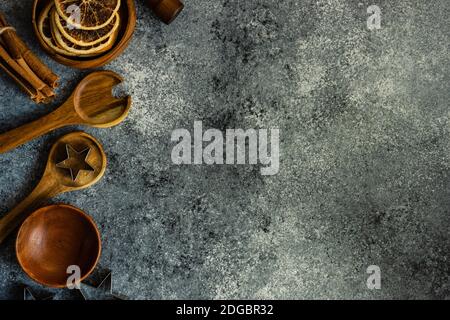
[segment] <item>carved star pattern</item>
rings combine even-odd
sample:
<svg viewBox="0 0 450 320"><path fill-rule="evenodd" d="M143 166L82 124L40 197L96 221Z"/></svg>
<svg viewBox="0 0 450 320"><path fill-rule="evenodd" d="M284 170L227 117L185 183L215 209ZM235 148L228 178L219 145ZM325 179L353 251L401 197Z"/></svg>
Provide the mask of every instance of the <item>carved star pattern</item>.
<svg viewBox="0 0 450 320"><path fill-rule="evenodd" d="M79 152L74 149L73 147L68 144L66 144L67 159L55 165L59 168L70 170L72 181L76 181L79 175L80 171L90 171L92 172L96 170L88 163L88 158L92 149L88 147Z"/></svg>

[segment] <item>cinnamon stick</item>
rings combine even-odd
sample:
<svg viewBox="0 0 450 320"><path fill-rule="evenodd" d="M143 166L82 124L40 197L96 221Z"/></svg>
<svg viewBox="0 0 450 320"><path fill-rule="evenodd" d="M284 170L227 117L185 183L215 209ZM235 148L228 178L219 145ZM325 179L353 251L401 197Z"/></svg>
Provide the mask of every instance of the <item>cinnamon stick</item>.
<svg viewBox="0 0 450 320"><path fill-rule="evenodd" d="M14 29L8 29L10 30L5 30L2 34L3 39L9 50L9 52L13 59L19 59L21 56L19 49L17 46L13 45L14 41L14 35L13 37ZM0 26L1 28L5 28L8 26L5 21L3 16L0 12Z"/></svg>
<svg viewBox="0 0 450 320"><path fill-rule="evenodd" d="M29 95L31 99L37 103L43 103L46 98L43 94L38 91L37 91L32 87L22 78L12 70L11 70L10 66L6 63L5 63L3 59L0 59L0 68L4 70L19 86L23 91Z"/></svg>
<svg viewBox="0 0 450 320"><path fill-rule="evenodd" d="M58 86L59 77L34 54L25 44L18 36L16 39L17 46L19 49L23 58L34 72L48 85L52 88L57 88Z"/></svg>
<svg viewBox="0 0 450 320"><path fill-rule="evenodd" d="M41 83L41 81L35 77L26 70L21 66L13 59L2 45L0 45L0 57L17 73L24 79L35 89L39 91L43 89L45 86L45 84Z"/></svg>
<svg viewBox="0 0 450 320"><path fill-rule="evenodd" d="M28 93L33 100L39 103L46 101L55 96L53 89L57 87L57 82L59 78L35 55L19 37L14 29L9 26L3 14L0 11L0 31L2 28L2 33L0 39L0 56L3 60L2 69L6 71L19 85L23 89Z"/></svg>

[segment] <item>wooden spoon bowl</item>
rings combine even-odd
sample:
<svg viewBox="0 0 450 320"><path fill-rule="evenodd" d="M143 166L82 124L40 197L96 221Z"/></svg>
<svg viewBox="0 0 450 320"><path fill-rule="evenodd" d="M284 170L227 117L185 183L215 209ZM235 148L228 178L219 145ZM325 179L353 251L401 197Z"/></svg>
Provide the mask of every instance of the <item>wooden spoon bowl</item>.
<svg viewBox="0 0 450 320"><path fill-rule="evenodd" d="M99 232L93 220L84 212L72 206L66 205L51 205L38 210L25 220L19 231L16 243L16 253L20 266L31 279L43 285L56 288L66 287L68 278L73 273L67 273L68 266L78 266L80 270L80 282L89 276L94 269L101 255L101 241Z"/></svg>
<svg viewBox="0 0 450 320"><path fill-rule="evenodd" d="M73 107L78 115L86 124L94 127L107 128L114 126L120 123L127 117L131 104L131 97L127 96L119 98L114 97L112 91L113 88L123 82L123 79L116 73L108 71L98 71L90 74L83 79L76 88L71 98Z"/></svg>
<svg viewBox="0 0 450 320"><path fill-rule="evenodd" d="M136 25L136 12L134 0L122 0L121 7L119 13L121 17L121 24L118 37L113 48L105 53L98 56L85 58L86 57L70 57L59 54L49 46L46 43L39 32L38 22L40 14L49 2L54 0L34 0L32 16L32 21L35 33L41 46L53 59L62 64L79 69L87 69L100 67L110 62L119 56L127 47L133 35Z"/></svg>
<svg viewBox="0 0 450 320"><path fill-rule="evenodd" d="M52 177L52 180L64 189L68 189L71 191L84 189L98 182L103 176L106 169L107 161L104 151L99 142L89 135L82 132L75 132L61 137L53 146L50 152L45 173L45 176ZM75 182L68 170L57 166L58 163L62 163L67 157L67 146L70 145L75 151L81 151L89 148L90 152L87 160L94 171L80 171Z"/></svg>

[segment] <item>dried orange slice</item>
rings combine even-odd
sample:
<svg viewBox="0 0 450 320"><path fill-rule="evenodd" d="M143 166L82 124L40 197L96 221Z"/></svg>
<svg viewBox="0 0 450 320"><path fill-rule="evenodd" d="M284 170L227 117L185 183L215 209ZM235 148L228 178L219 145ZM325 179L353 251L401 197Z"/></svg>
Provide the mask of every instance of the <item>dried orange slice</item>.
<svg viewBox="0 0 450 320"><path fill-rule="evenodd" d="M58 45L52 34L51 22L50 17L50 12L54 5L50 2L43 10L39 16L38 27L39 32L46 44L59 54L70 56L77 56L70 53L58 46Z"/></svg>
<svg viewBox="0 0 450 320"><path fill-rule="evenodd" d="M82 57L96 55L101 54L111 49L115 43L118 35L118 29L111 35L103 41L91 46L84 46L86 47L79 46L71 42L67 39L63 37L56 25L55 19L50 19L51 25L51 29L53 37L56 41L58 46L67 52L74 55ZM54 17L53 11L49 14Z"/></svg>
<svg viewBox="0 0 450 320"><path fill-rule="evenodd" d="M119 13L115 13L114 19L106 27L96 30L85 30L74 28L63 19L58 14L56 10L52 14L52 19L54 19L57 28L64 38L75 44L79 46L92 46L105 41L119 28L120 24L120 17Z"/></svg>
<svg viewBox="0 0 450 320"><path fill-rule="evenodd" d="M109 25L114 18L120 7L121 1L119 0L54 0L56 9L60 17L73 27L84 30L96 30L101 29Z"/></svg>

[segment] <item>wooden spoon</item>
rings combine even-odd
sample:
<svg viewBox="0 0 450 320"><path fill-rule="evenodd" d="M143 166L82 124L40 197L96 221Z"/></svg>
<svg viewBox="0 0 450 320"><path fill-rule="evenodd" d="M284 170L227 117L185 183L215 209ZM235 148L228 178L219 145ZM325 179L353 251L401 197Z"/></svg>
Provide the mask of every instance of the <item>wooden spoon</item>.
<svg viewBox="0 0 450 320"><path fill-rule="evenodd" d="M51 149L45 171L41 180L37 186L26 199L21 202L18 206L0 220L0 244L4 241L7 236L17 228L40 203L47 199L66 192L88 188L97 182L103 177L106 167L106 156L102 147L96 139L84 132L76 132L64 136L57 141Z"/></svg>
<svg viewBox="0 0 450 320"><path fill-rule="evenodd" d="M83 79L78 85L67 101L61 106L53 112L35 121L0 135L0 153L4 153L13 149L33 139L59 128L71 125L84 125L101 128L107 128L120 124L127 116L131 106L131 97L115 98L112 94L113 87L121 83L124 80L117 74L110 71L98 71L92 73Z"/></svg>

